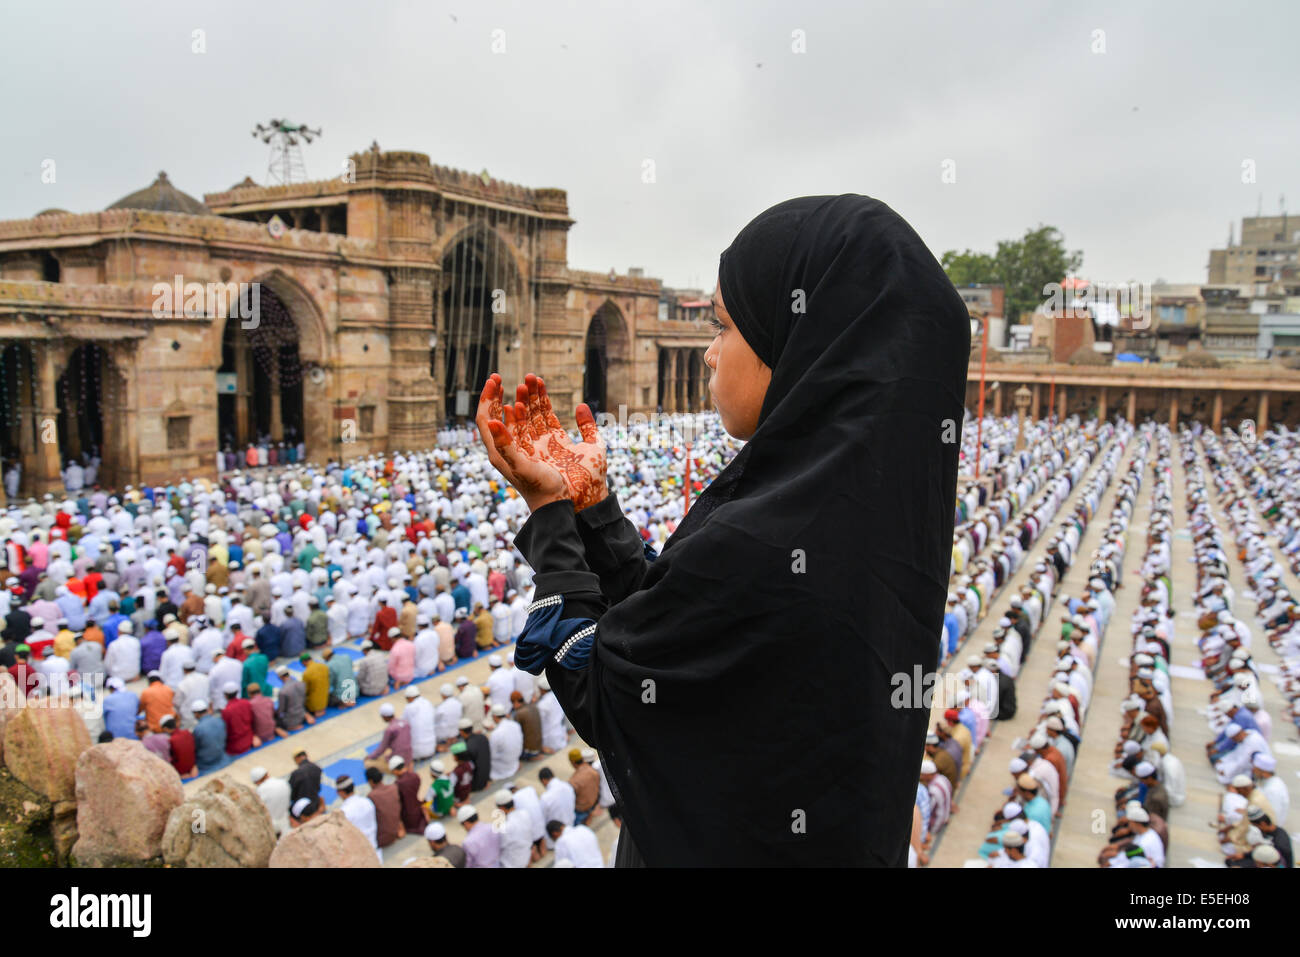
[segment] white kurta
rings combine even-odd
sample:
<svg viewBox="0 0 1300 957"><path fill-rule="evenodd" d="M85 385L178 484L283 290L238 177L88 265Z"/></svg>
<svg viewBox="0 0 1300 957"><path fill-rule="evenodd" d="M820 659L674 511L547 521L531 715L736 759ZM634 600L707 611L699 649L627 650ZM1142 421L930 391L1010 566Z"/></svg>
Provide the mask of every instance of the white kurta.
<svg viewBox="0 0 1300 957"><path fill-rule="evenodd" d="M565 829L556 842L555 853L556 861L567 860L572 862L575 867L586 868L599 868L604 866L597 837L586 825L574 825Z"/></svg>
<svg viewBox="0 0 1300 957"><path fill-rule="evenodd" d="M412 753L414 759L419 760L433 756L436 751L438 740L435 730L435 708L430 701L422 697L417 697L409 702L404 709L402 716L410 726Z"/></svg>

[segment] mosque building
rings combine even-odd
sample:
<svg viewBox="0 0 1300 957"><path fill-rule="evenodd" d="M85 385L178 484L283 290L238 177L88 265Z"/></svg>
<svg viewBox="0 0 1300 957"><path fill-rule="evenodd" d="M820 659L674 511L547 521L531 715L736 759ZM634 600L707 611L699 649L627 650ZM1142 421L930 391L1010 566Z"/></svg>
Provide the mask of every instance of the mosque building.
<svg viewBox="0 0 1300 957"><path fill-rule="evenodd" d="M624 274L574 270L567 264L568 202L565 190L521 186L432 164L427 154L371 149L352 155L343 176L264 187L247 180L198 201L160 173L153 183L96 213L45 210L30 219L0 222L0 458L21 464L20 495L61 488L60 468L84 455L99 457L98 484L110 487L216 474L219 453L260 441L303 443L308 461L343 459L381 450L429 448L446 422L472 419L484 379L495 370L510 384L543 369L557 412L565 418L584 400L597 412L689 412L707 406L708 291L671 289L635 268Z"/></svg>

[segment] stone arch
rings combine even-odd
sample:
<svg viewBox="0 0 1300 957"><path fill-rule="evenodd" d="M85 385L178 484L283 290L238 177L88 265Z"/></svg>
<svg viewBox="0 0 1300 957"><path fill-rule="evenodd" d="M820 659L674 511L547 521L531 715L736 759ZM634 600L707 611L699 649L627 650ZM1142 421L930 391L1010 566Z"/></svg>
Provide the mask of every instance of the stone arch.
<svg viewBox="0 0 1300 957"><path fill-rule="evenodd" d="M627 322L621 310L612 300L607 299L595 312L588 323L584 339L583 354L583 399L595 413L606 412L617 415L620 405L632 406L630 390L631 382L631 339Z"/></svg>
<svg viewBox="0 0 1300 957"><path fill-rule="evenodd" d="M27 342L11 342L0 348L0 473L7 475L14 464L19 466L20 485L14 489L15 495L22 491L30 492L34 487L32 481L37 472L35 456L39 439L38 413L40 404L36 381L37 373L36 356Z"/></svg>
<svg viewBox="0 0 1300 957"><path fill-rule="evenodd" d="M430 374L438 384L441 419L471 417L475 414L476 396L489 372L498 371L509 381L515 381L531 325L532 308L524 268L515 249L494 224L477 219L450 236L439 251L440 276L431 319L434 335L430 347Z"/></svg>
<svg viewBox="0 0 1300 957"><path fill-rule="evenodd" d="M89 461L95 463L94 483L106 487L119 487L133 478L131 444L133 440L124 424L123 410L129 406L127 376L114 360L110 350L99 342L75 340L67 343L56 386L57 406L56 429L61 468L74 460L83 466Z"/></svg>
<svg viewBox="0 0 1300 957"><path fill-rule="evenodd" d="M230 441L241 449L261 432L269 433L273 442L304 442L307 461L324 461L332 456L330 424L333 412L330 338L324 316L311 293L294 277L275 268L252 279L258 306L252 316L242 315L232 307L214 320L216 388L218 392L216 434L221 449Z"/></svg>

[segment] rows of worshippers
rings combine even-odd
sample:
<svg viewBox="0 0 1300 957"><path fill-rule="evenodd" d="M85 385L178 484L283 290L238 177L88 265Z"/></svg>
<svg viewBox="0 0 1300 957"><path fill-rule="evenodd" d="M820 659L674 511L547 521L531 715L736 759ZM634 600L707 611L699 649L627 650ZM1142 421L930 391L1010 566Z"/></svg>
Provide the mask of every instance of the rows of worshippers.
<svg viewBox="0 0 1300 957"><path fill-rule="evenodd" d="M389 709L380 711L387 725L384 739L365 761L364 782L343 774L332 782L341 803L331 811L321 793L323 771L302 750L294 756L295 769L287 779L271 777L262 766L250 770L252 783L267 809L278 837L322 815L337 812L363 833L382 864L385 850L409 835L423 835L432 857L444 859L443 867L518 868L532 866L553 851L555 866L612 867L618 842L604 858L591 825L605 815L620 829L622 818L594 750L573 748L567 753L572 772L566 780L544 766L537 775L541 790L514 777L517 766L506 780L495 765L498 747L463 717L453 738L438 742L435 753L446 752L428 763L429 779L425 784L410 745L410 731L395 727L418 721L410 701L399 718ZM495 787L491 819L483 820L473 801L490 787ZM538 706L550 693L544 677L537 683L544 696L537 702L525 701L516 690L518 710ZM462 841L454 843L447 826L453 821ZM498 719L498 731L514 720L503 716Z"/></svg>
<svg viewBox="0 0 1300 957"><path fill-rule="evenodd" d="M1227 503L1231 515L1257 501L1258 512L1244 521L1237 530L1238 554L1260 604L1259 618L1270 645L1282 661L1277 691L1286 699L1285 713L1294 726L1300 729L1300 605L1284 584L1286 565L1298 576L1300 572L1300 431L1290 432L1278 425L1277 431L1267 430L1249 445L1231 432L1225 432L1226 454L1241 484ZM1277 539L1277 546L1269 546L1264 528L1271 525L1268 534Z"/></svg>
<svg viewBox="0 0 1300 957"><path fill-rule="evenodd" d="M399 624L408 639L420 613L432 621L435 612L466 644L468 631L454 612L474 621L478 646L489 647L487 614L498 637L519 633L500 604L511 587L526 606L528 567L510 545L528 510L514 489L497 480L475 430L449 429L439 433L440 447L430 452L318 467L303 465L224 475L218 484L202 479L164 487L126 488L119 496L98 487L73 499L14 502L0 516L5 552L0 570L0 612L6 616L4 638L11 646L26 642L34 659L41 659L61 627L115 639L119 621L130 618L136 637L171 612L185 625L196 613L222 628L233 616L250 633L266 624L284 626L287 608L308 633L307 644L335 643L367 634L386 651L390 629ZM645 426L609 431L609 477L628 515L646 540L662 547L682 513L686 458L678 425L691 429L693 484L700 487L718 473L737 449L716 414L666 417L657 432ZM383 592L409 593L418 609L403 614L400 599L381 600ZM376 627L376 613L387 602L402 620Z"/></svg>
<svg viewBox="0 0 1300 957"><path fill-rule="evenodd" d="M955 528L950 580L952 585L945 614L940 663L948 661L965 638L987 614L994 594L1022 563L1025 554L1039 538L1113 431L1109 423L1102 425L1094 439L1086 436L1076 420L1071 418L1054 433L1062 448L1044 442L1032 449L1025 448L992 473L992 495L985 504L979 501L988 494L983 484L970 486L958 500L958 522ZM987 546L991 554L985 558L981 553Z"/></svg>
<svg viewBox="0 0 1300 957"><path fill-rule="evenodd" d="M1145 462L1146 440L1145 435L1118 491L1099 546L1092 551L1086 585L1077 597L1063 594L1059 598L1062 611L1055 663L1047 693L1038 709L1036 723L1027 736L1013 742L1014 755L1008 766L1012 782L1002 793L1006 803L997 809L977 855L991 868L1048 868L1054 828L1063 813L1093 691L1093 677L1100 649L1115 608L1114 590L1120 586L1129 525ZM1085 534L1120 464L1133 432L1131 426L1123 425L1117 442L1108 447L1083 489L1081 509L1075 513L1080 537Z"/></svg>
<svg viewBox="0 0 1300 957"><path fill-rule="evenodd" d="M1060 580L1074 560L1081 535L1098 504L1104 483L1097 488L1095 480L1085 485L1073 515L1048 541L1044 556L1037 560L982 648L982 654L968 655L965 668L958 672L954 699L927 736L918 787L909 860L912 866L928 863L928 853L956 807L954 798L991 729L991 720L1007 720L1016 714L1015 681L1025 655L1051 609ZM980 619L980 609L991 607L992 598L1017 570L1006 564L1006 550L992 566L1003 570L1000 578L985 579L983 595L972 596L972 582L957 581L963 592L950 593L943 640L950 644L954 628L961 637L973 632ZM1068 496L1069 490L1112 439L1115 428L1108 423L1078 447L1075 458L1063 463L1064 486L1054 481L1043 494L1045 502L1029 510L1044 528ZM1114 569L1114 557L1108 544L1093 554L1096 563ZM1113 469L1116 459L1106 456L1101 467Z"/></svg>
<svg viewBox="0 0 1300 957"><path fill-rule="evenodd" d="M1261 687L1260 670L1251 650L1253 631L1236 610L1236 596L1229 581L1229 553L1209 505L1209 495L1198 463L1189 498L1198 575L1198 620L1202 670L1213 685L1207 717L1212 739L1205 743L1206 757L1224 788L1215 831L1228 867L1292 868L1295 856L1285 822L1289 813L1289 791L1277 771L1277 760L1272 748L1273 725ZM1233 528L1236 560L1242 565L1257 622L1265 628L1270 645L1283 657L1284 667L1294 673L1295 659L1284 650L1289 636L1294 641L1295 603L1280 583L1284 570L1267 542L1249 498L1241 493L1239 476L1232 459L1243 460L1244 450L1226 451L1216 437L1206 432L1199 436L1214 474L1215 493ZM1186 456L1195 456L1194 436L1188 433Z"/></svg>
<svg viewBox="0 0 1300 957"><path fill-rule="evenodd" d="M1115 823L1097 859L1099 866L1110 868L1158 868L1166 866L1170 843L1168 823L1170 808L1182 805L1186 798L1186 775L1180 760L1171 752L1172 694L1169 677L1170 645L1176 623L1172 606L1171 550L1173 535L1170 429L1165 425L1156 426L1156 454L1145 550L1139 573L1143 581L1137 607L1130 618L1131 647L1126 658L1128 695L1121 703L1121 720L1110 773L1125 783L1114 792Z"/></svg>

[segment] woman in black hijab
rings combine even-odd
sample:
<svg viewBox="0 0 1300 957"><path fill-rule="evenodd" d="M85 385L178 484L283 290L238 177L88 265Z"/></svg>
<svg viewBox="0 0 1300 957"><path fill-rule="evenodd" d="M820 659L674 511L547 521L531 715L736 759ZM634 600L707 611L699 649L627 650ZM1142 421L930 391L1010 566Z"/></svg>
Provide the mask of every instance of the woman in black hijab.
<svg viewBox="0 0 1300 957"><path fill-rule="evenodd" d="M543 671L580 736L595 746L624 815L617 866L905 865L929 706L894 707L896 686L936 669L951 557L958 455L970 334L968 312L940 266L910 225L879 199L847 194L796 198L769 208L744 228L721 257L716 298L719 330L706 355L711 391L728 433L749 441L697 500L656 558L605 485L605 449L586 406L576 411L583 442L572 442L551 410L542 381L530 375L505 407L496 374L486 383L477 420L491 459L534 510L514 542L534 568L536 591L515 655L518 666L536 675Z"/></svg>

